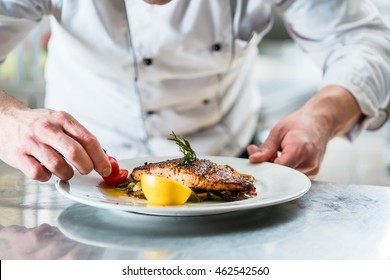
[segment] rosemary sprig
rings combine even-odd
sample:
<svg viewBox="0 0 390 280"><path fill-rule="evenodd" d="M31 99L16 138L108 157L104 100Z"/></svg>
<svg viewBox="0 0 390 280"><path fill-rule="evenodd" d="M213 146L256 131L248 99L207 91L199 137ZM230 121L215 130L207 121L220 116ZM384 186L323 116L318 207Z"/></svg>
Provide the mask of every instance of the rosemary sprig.
<svg viewBox="0 0 390 280"><path fill-rule="evenodd" d="M175 142L179 147L180 150L183 154L184 155L183 160L181 164L181 166L187 166L191 164L192 162L196 160L196 154L194 150L191 147L190 143L184 137L178 136L172 131L172 134L170 134L171 137L167 139Z"/></svg>

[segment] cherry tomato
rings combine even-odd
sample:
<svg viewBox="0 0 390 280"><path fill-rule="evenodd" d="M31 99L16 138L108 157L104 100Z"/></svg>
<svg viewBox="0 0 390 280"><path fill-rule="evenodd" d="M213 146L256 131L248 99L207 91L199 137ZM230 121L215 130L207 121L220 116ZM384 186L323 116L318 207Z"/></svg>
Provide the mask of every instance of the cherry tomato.
<svg viewBox="0 0 390 280"><path fill-rule="evenodd" d="M106 177L114 177L119 175L120 169L119 165L117 161L114 157L110 156L108 156L108 158L110 162L112 170L110 175Z"/></svg>
<svg viewBox="0 0 390 280"><path fill-rule="evenodd" d="M104 182L109 185L114 186L116 186L124 182L127 178L129 173L128 170L124 169L120 169L119 172L120 173L116 176L109 176L103 177Z"/></svg>

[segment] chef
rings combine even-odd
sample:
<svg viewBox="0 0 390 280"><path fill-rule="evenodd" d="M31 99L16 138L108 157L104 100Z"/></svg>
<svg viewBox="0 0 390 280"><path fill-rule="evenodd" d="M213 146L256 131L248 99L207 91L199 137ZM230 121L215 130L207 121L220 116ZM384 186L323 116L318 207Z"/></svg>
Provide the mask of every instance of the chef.
<svg viewBox="0 0 390 280"><path fill-rule="evenodd" d="M46 85L45 109L30 109L4 92L0 92L0 159L36 180L47 181L53 174L62 179L70 179L74 173L73 167L83 175L95 170L102 175L109 175L112 169L102 148L119 159L151 155L174 155L179 151L173 142L166 140L172 131L188 139L199 155L239 156L247 149L250 162L271 161L294 168L312 177L317 174L328 143L334 136L345 135L353 139L363 129L379 127L386 119L390 88L390 33L373 4L365 0L241 0L177 0L169 1L147 0L78 1L66 0L1 0L0 5L0 62L4 61L8 53L45 17L50 17L51 34L45 71ZM279 121L261 146L250 145L255 133L260 100L257 85L251 74L257 54L257 45L273 24L273 8L280 14L290 35L323 71L323 78L318 90L303 107Z"/></svg>

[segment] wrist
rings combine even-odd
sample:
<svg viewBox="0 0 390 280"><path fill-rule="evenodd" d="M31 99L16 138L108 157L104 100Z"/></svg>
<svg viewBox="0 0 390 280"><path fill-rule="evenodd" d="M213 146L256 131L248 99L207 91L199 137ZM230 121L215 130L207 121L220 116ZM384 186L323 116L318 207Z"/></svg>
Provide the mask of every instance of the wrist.
<svg viewBox="0 0 390 280"><path fill-rule="evenodd" d="M26 110L24 109L29 109L26 105L13 97L7 94L5 91L1 90L0 91L0 114L5 114L10 112L16 109L21 109Z"/></svg>
<svg viewBox="0 0 390 280"><path fill-rule="evenodd" d="M349 91L342 87L333 85L331 86L327 86L323 88L315 95L303 106L303 110L305 110L322 126L327 128L329 140L337 136L344 134L354 127L358 122L362 120L364 116L361 111L359 106L354 96Z"/></svg>

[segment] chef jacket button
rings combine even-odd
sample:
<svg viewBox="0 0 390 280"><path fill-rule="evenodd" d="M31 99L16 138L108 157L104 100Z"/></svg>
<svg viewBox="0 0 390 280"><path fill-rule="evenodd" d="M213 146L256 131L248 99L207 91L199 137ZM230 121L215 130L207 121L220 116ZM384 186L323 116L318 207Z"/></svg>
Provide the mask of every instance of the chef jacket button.
<svg viewBox="0 0 390 280"><path fill-rule="evenodd" d="M212 46L212 50L215 51L220 51L221 49L221 44L219 43L214 43Z"/></svg>
<svg viewBox="0 0 390 280"><path fill-rule="evenodd" d="M151 58L144 58L143 60L143 64L147 66L148 66L152 65L153 61Z"/></svg>
<svg viewBox="0 0 390 280"><path fill-rule="evenodd" d="M204 99L203 102L204 106L205 105L209 104L210 100L208 99Z"/></svg>
<svg viewBox="0 0 390 280"><path fill-rule="evenodd" d="M154 115L155 113L155 111L151 110L150 110L145 113L148 115Z"/></svg>

